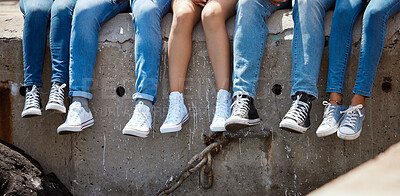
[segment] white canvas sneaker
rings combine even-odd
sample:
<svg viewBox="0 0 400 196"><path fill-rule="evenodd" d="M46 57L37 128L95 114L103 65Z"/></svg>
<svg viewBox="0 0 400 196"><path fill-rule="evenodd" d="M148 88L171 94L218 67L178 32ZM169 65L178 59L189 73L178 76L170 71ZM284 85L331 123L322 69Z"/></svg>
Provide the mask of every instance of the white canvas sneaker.
<svg viewBox="0 0 400 196"><path fill-rule="evenodd" d="M140 101L137 105L136 103L135 109L131 118L128 122L123 129L123 134L126 135L130 135L144 138L147 137L150 132L152 123L152 119L151 114L149 107L145 105Z"/></svg>
<svg viewBox="0 0 400 196"><path fill-rule="evenodd" d="M48 110L53 110L60 113L66 113L66 108L64 104L64 90L66 86L66 84L63 84L55 82L52 85L49 97L49 100L47 104L45 109Z"/></svg>
<svg viewBox="0 0 400 196"><path fill-rule="evenodd" d="M80 105L82 104L78 102L74 102L70 105L66 121L61 125L57 128L57 133L61 135L75 132L79 132L86 128L91 126L94 125L94 121L93 116L90 110L87 113L86 110Z"/></svg>
<svg viewBox="0 0 400 196"><path fill-rule="evenodd" d="M232 103L232 101L231 94L227 91L223 89L222 89L218 91L217 96L216 104L216 108L213 120L210 126L210 130L214 132L226 131L225 127L225 123L226 119L228 119L231 113L230 107Z"/></svg>
<svg viewBox="0 0 400 196"><path fill-rule="evenodd" d="M183 94L178 92L171 92L170 96L169 97L169 108L167 116L163 124L160 129L161 134L162 133L167 133L180 131L182 128L182 124L188 120L189 119L189 115L186 106L184 105L184 101Z"/></svg>

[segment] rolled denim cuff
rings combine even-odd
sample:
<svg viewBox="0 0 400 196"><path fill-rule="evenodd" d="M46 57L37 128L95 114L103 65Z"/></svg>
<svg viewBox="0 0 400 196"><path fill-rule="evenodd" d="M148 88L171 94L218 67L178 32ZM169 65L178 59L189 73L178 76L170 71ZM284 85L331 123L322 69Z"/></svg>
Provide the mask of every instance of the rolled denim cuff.
<svg viewBox="0 0 400 196"><path fill-rule="evenodd" d="M153 105L156 101L156 98L153 96L148 94L140 93L135 93L134 95L133 93L132 99L135 101L140 98L141 99L145 99L153 102Z"/></svg>
<svg viewBox="0 0 400 196"><path fill-rule="evenodd" d="M293 96L298 92L302 92L306 93L315 97L315 99L318 99L318 93L313 92L308 90L300 90L292 89L291 94L291 96Z"/></svg>
<svg viewBox="0 0 400 196"><path fill-rule="evenodd" d="M353 91L354 94L358 94L366 97L370 97L371 96L371 92L363 91L355 89Z"/></svg>
<svg viewBox="0 0 400 196"><path fill-rule="evenodd" d="M338 93L343 94L343 91L339 89L331 88L327 88L326 91L328 93Z"/></svg>
<svg viewBox="0 0 400 196"><path fill-rule="evenodd" d="M93 95L90 93L82 91L70 91L69 94L70 97L81 97L89 99L89 100L92 99Z"/></svg>
<svg viewBox="0 0 400 196"><path fill-rule="evenodd" d="M26 82L25 81L24 86L31 86L35 85L39 87L43 86L42 85L42 82Z"/></svg>
<svg viewBox="0 0 400 196"><path fill-rule="evenodd" d="M232 96L232 98L236 96L237 95L241 94L242 95L246 95L252 97L254 100L255 96L254 94L242 91L236 91L238 92L234 92Z"/></svg>

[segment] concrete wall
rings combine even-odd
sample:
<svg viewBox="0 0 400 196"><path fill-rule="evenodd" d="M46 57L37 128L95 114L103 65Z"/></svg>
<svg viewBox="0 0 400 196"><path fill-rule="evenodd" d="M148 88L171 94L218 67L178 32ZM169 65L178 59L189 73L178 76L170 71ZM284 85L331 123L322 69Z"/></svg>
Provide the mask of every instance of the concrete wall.
<svg viewBox="0 0 400 196"><path fill-rule="evenodd" d="M181 132L174 134L160 134L159 129L167 113L168 103L167 41L172 17L169 13L163 20L162 27L163 45L157 101L153 113L154 130L146 140L122 135L122 128L132 115L134 104L130 96L135 92L134 53L133 27L130 14L121 14L105 24L100 33L99 48L92 92L94 96L89 105L94 115L96 125L78 134L62 136L56 135L56 128L65 120L65 116L45 111L41 117L26 119L19 117L23 107L24 97L18 91L23 82L22 45L22 16L0 16L0 80L3 86L11 89L13 143L24 150L41 163L47 172L53 171L71 191L75 195L151 195L157 192L169 177L177 174L186 167L188 160L206 146L202 142L202 134L210 134L209 127L214 112L216 91L214 77L205 45L204 35L199 24L193 32L193 53L189 68L184 95L186 104L190 112L190 118ZM354 141L342 141L334 135L323 138L316 138L315 131L321 121L323 110L322 101L328 98L325 92L328 66L328 46L325 49L321 65L319 85L320 98L314 103L311 115L312 127L305 135L299 135L282 131L278 127L280 120L290 107L291 45L293 34L293 23L289 9L275 12L268 21L270 31L261 69L260 79L255 104L262 119L262 124L253 128L252 131L272 132L270 137L248 137L235 140L216 156L213 164L214 184L211 189L205 190L200 187L197 172L188 178L172 195L304 195L343 173L368 160L398 141L400 114L398 109L400 85L397 75L400 71L399 38L400 14L388 21L385 46L373 89L373 96L367 100L366 116L362 136ZM356 25L350 62L348 69L344 102L349 104L357 70L360 45L360 19ZM49 52L47 51L44 66L42 96L43 104L47 103L51 70ZM328 41L332 14L328 12L326 22L326 35ZM282 86L282 94L276 95L271 91L275 83ZM227 23L229 35L232 39L234 21L233 17ZM116 94L117 86L125 87L126 93L122 98Z"/></svg>

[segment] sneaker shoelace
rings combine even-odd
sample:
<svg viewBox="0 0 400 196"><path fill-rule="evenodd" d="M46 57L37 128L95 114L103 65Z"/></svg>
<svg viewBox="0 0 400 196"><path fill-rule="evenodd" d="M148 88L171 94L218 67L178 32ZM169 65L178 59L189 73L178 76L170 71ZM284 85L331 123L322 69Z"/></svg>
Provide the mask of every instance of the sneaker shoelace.
<svg viewBox="0 0 400 196"><path fill-rule="evenodd" d="M323 101L323 105L325 106L324 114L324 118L322 124L326 124L331 121L334 120L334 112L335 110L332 104L331 104L327 101Z"/></svg>
<svg viewBox="0 0 400 196"><path fill-rule="evenodd" d="M145 124L150 127L151 124L149 120L150 117L148 116L142 108L143 106L136 108L135 110L132 118L133 120L132 122L131 120L132 126L136 127L140 127L144 125Z"/></svg>
<svg viewBox="0 0 400 196"><path fill-rule="evenodd" d="M32 108L30 107L40 108L40 98L39 91L37 86L33 85L31 91L27 92L26 94L25 109Z"/></svg>
<svg viewBox="0 0 400 196"><path fill-rule="evenodd" d="M62 105L64 101L64 89L66 86L66 84L59 85L55 84L53 84L51 89L49 98L49 102L53 102Z"/></svg>
<svg viewBox="0 0 400 196"><path fill-rule="evenodd" d="M173 123L177 122L179 120L179 116L181 108L180 109L181 102L180 104L179 99L170 99L169 107L167 116L165 122L166 123L172 122Z"/></svg>
<svg viewBox="0 0 400 196"><path fill-rule="evenodd" d="M222 118L224 120L228 118L229 114L229 109L226 108L229 108L228 101L229 97L223 97L222 95L218 95L220 96L217 96L216 107L214 118L216 119L218 118Z"/></svg>
<svg viewBox="0 0 400 196"><path fill-rule="evenodd" d="M232 116L243 116L247 114L247 113L250 109L249 104L248 104L250 100L247 98L242 97L242 95L238 95L235 101L234 102L231 107L232 111Z"/></svg>
<svg viewBox="0 0 400 196"><path fill-rule="evenodd" d="M304 122L307 116L308 112L310 108L309 104L300 101L301 95L298 95L296 100L294 101L293 101L292 105L287 114L287 118L288 117L295 120L297 123L301 123Z"/></svg>
<svg viewBox="0 0 400 196"><path fill-rule="evenodd" d="M346 113L344 114L348 116L346 116L343 125L345 126L349 126L355 129L356 124L358 117L363 117L363 113L362 115L361 110L363 107L360 103L359 105L346 109L348 110L342 111L340 112L342 113Z"/></svg>

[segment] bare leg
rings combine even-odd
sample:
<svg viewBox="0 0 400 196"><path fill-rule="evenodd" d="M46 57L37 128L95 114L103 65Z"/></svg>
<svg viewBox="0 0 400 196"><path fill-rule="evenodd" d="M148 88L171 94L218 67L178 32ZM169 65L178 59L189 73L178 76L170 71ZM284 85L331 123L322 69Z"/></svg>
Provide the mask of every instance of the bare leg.
<svg viewBox="0 0 400 196"><path fill-rule="evenodd" d="M339 105L343 104L342 95L340 93L332 92L330 94L330 103L335 105Z"/></svg>
<svg viewBox="0 0 400 196"><path fill-rule="evenodd" d="M172 4L173 18L168 44L169 77L170 92L178 91L179 93L183 93L185 80L188 66L190 60L192 48L192 32L193 28L200 19L200 16L202 8L196 5L190 0L173 0Z"/></svg>
<svg viewBox="0 0 400 196"><path fill-rule="evenodd" d="M208 54L209 54L215 75L217 90L223 89L229 91L230 71L230 53L229 40L226 28L225 23L227 19L235 14L235 7L238 1L214 0L209 0L203 10L201 15L202 17L202 22L204 30L206 37Z"/></svg>
<svg viewBox="0 0 400 196"><path fill-rule="evenodd" d="M352 99L351 101L351 105L354 106L361 104L364 108L365 104L365 96L357 94L355 94Z"/></svg>

